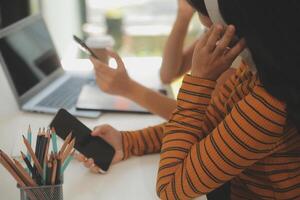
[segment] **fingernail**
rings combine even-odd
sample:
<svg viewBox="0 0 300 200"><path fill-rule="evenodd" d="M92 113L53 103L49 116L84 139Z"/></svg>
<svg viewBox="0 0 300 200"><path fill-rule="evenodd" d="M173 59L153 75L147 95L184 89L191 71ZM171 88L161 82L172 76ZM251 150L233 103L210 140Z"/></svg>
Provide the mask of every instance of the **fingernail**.
<svg viewBox="0 0 300 200"><path fill-rule="evenodd" d="M233 32L235 29L236 28L232 25L229 25L228 27L229 31Z"/></svg>
<svg viewBox="0 0 300 200"><path fill-rule="evenodd" d="M222 30L223 28L223 26L219 24L216 24L216 29L218 30Z"/></svg>

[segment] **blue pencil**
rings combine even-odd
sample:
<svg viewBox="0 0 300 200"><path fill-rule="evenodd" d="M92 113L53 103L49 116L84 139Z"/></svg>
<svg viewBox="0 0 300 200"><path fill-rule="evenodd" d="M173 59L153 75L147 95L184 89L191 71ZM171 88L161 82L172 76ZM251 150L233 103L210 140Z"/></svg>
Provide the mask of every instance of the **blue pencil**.
<svg viewBox="0 0 300 200"><path fill-rule="evenodd" d="M52 128L52 135L51 136L53 149L54 153L57 153L58 151L57 140L57 136L54 128Z"/></svg>
<svg viewBox="0 0 300 200"><path fill-rule="evenodd" d="M29 125L27 133L27 139L31 147L32 143L32 135L31 126ZM29 161L30 163L31 161L31 157L29 152L27 150L27 157Z"/></svg>
<svg viewBox="0 0 300 200"><path fill-rule="evenodd" d="M65 170L68 166L72 160L74 156L74 152L76 151L73 151L67 158L64 162L61 168L61 176L63 174Z"/></svg>

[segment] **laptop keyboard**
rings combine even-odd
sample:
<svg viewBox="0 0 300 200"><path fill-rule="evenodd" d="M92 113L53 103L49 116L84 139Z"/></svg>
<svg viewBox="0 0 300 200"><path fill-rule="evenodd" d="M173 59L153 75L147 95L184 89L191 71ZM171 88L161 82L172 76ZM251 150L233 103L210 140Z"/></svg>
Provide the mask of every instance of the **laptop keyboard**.
<svg viewBox="0 0 300 200"><path fill-rule="evenodd" d="M69 109L73 107L76 103L80 93L82 86L86 83L86 79L77 77L72 77L66 81L58 88L51 93L38 104L38 106L46 107L51 108L62 108Z"/></svg>

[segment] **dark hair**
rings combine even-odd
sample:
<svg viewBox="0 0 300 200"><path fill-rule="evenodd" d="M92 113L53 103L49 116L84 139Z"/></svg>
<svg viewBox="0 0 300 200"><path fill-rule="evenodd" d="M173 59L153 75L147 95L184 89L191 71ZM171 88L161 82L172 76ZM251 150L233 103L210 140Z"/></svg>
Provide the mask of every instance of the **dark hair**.
<svg viewBox="0 0 300 200"><path fill-rule="evenodd" d="M261 0L218 0L221 14L227 23L235 25L239 37L244 37L251 52L255 63L257 67L259 77L266 90L273 96L278 99L285 102L287 106L288 117L296 126L300 131L300 24L298 21L300 18L300 0L281 1Z"/></svg>
<svg viewBox="0 0 300 200"><path fill-rule="evenodd" d="M205 16L209 16L208 12L206 8L204 0L187 0L188 3L200 13Z"/></svg>

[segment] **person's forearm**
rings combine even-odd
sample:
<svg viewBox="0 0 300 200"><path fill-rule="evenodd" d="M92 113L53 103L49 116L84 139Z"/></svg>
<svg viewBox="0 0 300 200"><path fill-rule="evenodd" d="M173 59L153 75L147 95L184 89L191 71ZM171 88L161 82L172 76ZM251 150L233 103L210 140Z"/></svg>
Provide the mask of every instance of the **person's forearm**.
<svg viewBox="0 0 300 200"><path fill-rule="evenodd" d="M132 80L129 85L127 94L124 96L131 100L137 103L147 109L151 112L160 116L168 120L176 106L176 100L175 100L150 89Z"/></svg>
<svg viewBox="0 0 300 200"><path fill-rule="evenodd" d="M139 156L147 154L156 153L160 152L161 148L162 141L164 136L163 131L164 133L164 127L165 123L154 126L148 127L143 129L132 131L121 131L123 147L123 151L124 155L123 160L125 160L132 156Z"/></svg>
<svg viewBox="0 0 300 200"><path fill-rule="evenodd" d="M174 24L173 28L169 37L166 43L164 51L162 64L160 72L161 79L163 83L170 83L176 77L180 70L182 64L183 56L183 52L184 40L186 36L190 20L191 19L178 16Z"/></svg>

